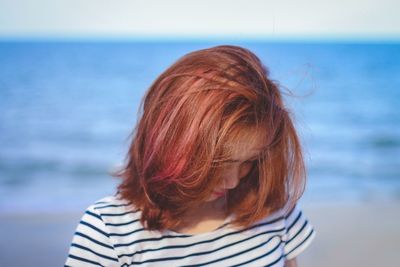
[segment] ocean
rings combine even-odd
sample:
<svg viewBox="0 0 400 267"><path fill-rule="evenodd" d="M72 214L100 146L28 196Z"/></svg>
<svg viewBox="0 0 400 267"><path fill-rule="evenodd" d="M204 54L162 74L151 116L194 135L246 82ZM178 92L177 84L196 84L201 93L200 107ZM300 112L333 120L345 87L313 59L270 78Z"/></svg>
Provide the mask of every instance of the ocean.
<svg viewBox="0 0 400 267"><path fill-rule="evenodd" d="M307 187L302 201L308 202L341 201L391 201L400 199L400 43L340 43L252 42L170 41L166 42L118 41L1 41L0 46L0 212L31 212L44 211L55 212L82 209L102 197L115 192L115 188L119 181L109 174L122 163L129 145L129 136L136 121L141 98L154 79L177 59L190 51L222 44L241 45L255 52L269 69L272 78L280 83L281 87L294 93L297 97L284 96L288 107L292 110L297 128L302 141L308 174Z"/></svg>

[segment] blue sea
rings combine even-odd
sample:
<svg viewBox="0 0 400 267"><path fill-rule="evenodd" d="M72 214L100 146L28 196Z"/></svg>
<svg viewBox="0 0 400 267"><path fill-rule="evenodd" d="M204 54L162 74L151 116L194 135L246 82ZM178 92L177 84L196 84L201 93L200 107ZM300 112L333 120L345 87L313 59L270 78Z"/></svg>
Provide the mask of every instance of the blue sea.
<svg viewBox="0 0 400 267"><path fill-rule="evenodd" d="M291 110L303 145L308 175L307 185L303 200L307 202L342 201L385 201L400 200L400 43L358 43L232 42L185 42L181 41L155 42L136 41L104 42L86 41L18 42L4 41L0 43L0 212L23 212L80 210L103 196L114 193L118 180L110 175L123 161L129 145L129 136L137 119L140 100L154 79L177 59L190 51L222 44L241 45L255 52L270 70L271 77L279 82L284 90L288 89L297 97L285 96L286 103Z"/></svg>

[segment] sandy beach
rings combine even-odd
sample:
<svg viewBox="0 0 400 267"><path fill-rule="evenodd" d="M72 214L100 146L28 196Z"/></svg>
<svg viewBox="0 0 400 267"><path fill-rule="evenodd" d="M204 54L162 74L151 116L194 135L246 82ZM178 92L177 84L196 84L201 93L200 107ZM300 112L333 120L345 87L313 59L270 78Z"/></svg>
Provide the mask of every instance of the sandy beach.
<svg viewBox="0 0 400 267"><path fill-rule="evenodd" d="M306 204L302 206L304 213L317 230L317 235L312 244L299 258L299 267L335 267L340 266L363 267L376 267L380 266L391 267L398 266L398 253L400 246L400 202L370 202L366 203L330 203ZM78 213L52 214L16 214L0 215L0 266L8 267L25 266L63 266L75 228L82 214Z"/></svg>
<svg viewBox="0 0 400 267"><path fill-rule="evenodd" d="M385 203L366 203L316 204L304 206L304 211L309 219L312 223L317 231L317 236L312 244L299 258L299 266L310 267L317 267L321 266L328 267L348 266L355 267L376 267L381 266L390 267L399 266L398 261L398 254L400 246L400 231L399 227L400 217L400 202Z"/></svg>

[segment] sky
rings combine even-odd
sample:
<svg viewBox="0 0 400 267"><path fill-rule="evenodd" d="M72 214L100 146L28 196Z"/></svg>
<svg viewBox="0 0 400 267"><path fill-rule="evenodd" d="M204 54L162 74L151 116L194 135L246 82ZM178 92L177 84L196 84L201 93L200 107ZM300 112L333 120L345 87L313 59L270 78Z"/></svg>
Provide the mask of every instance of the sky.
<svg viewBox="0 0 400 267"><path fill-rule="evenodd" d="M220 37L267 39L389 39L400 40L400 0L394 0L281 0L134 0L0 0L0 38L111 38L222 38Z"/></svg>

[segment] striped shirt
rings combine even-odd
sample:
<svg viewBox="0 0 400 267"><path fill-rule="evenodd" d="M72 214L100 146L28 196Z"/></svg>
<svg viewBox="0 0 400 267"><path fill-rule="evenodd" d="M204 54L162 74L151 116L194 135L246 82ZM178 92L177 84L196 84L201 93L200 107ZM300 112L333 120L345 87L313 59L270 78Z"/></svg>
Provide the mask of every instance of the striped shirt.
<svg viewBox="0 0 400 267"><path fill-rule="evenodd" d="M88 207L78 225L70 246L69 253L65 266L177 266L266 266L283 267L285 260L294 258L310 244L315 235L314 229L297 206L284 216L282 212L276 212L245 229L234 228L229 222L231 217L227 218L224 224L217 229L209 232L197 234L183 234L168 230L162 232L145 230L140 221L141 211L128 209L129 203L125 200L121 200L117 194L113 196L107 196Z"/></svg>

